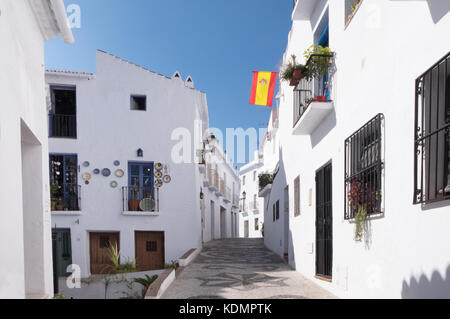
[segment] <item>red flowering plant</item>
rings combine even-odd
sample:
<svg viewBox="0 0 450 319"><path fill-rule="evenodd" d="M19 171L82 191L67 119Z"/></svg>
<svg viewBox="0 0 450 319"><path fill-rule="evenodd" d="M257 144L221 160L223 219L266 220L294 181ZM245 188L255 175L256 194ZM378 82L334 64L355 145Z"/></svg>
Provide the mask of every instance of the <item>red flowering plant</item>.
<svg viewBox="0 0 450 319"><path fill-rule="evenodd" d="M367 230L367 216L376 212L377 205L379 201L380 192L367 182L356 179L351 182L350 189L347 194L350 211L350 215L354 216L355 226L355 241L361 241L364 234Z"/></svg>

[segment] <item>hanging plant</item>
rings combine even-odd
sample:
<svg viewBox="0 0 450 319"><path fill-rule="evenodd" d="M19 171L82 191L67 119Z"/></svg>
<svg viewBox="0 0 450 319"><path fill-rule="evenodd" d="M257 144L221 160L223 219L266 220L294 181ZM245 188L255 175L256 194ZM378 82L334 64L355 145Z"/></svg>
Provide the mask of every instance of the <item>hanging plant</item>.
<svg viewBox="0 0 450 319"><path fill-rule="evenodd" d="M362 205L360 206L359 206L357 214L355 216L355 220L354 218L355 224L355 232L354 239L359 242L362 241L363 236L367 229L366 225L367 217L367 208Z"/></svg>
<svg viewBox="0 0 450 319"><path fill-rule="evenodd" d="M284 69L281 74L281 79L290 82L290 86L296 86L303 77L305 77L306 73L306 68L304 65L296 63L296 57L295 55L291 55L291 60L284 68Z"/></svg>

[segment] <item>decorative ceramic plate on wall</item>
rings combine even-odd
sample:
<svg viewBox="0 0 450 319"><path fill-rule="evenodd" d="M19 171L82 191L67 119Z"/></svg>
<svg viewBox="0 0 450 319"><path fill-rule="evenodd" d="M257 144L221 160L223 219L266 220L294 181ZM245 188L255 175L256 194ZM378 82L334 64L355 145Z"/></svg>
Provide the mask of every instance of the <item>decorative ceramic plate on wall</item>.
<svg viewBox="0 0 450 319"><path fill-rule="evenodd" d="M121 169L119 169L115 171L115 175L120 178L124 176L124 171Z"/></svg>
<svg viewBox="0 0 450 319"><path fill-rule="evenodd" d="M97 175L100 174L100 170L97 168L98 169L94 169L93 172L96 176Z"/></svg>
<svg viewBox="0 0 450 319"><path fill-rule="evenodd" d="M140 209L145 212L151 212L154 210L155 204L154 200L150 198L145 198L140 201L139 206Z"/></svg>
<svg viewBox="0 0 450 319"><path fill-rule="evenodd" d="M110 184L111 188L116 188L118 185L119 184L115 181L112 181Z"/></svg>
<svg viewBox="0 0 450 319"><path fill-rule="evenodd" d="M83 162L83 164L84 167L89 167L90 165L91 164L87 161Z"/></svg>
<svg viewBox="0 0 450 319"><path fill-rule="evenodd" d="M155 169L159 171L163 169L163 167L162 163L158 163L155 165Z"/></svg>
<svg viewBox="0 0 450 319"><path fill-rule="evenodd" d="M163 183L161 179L157 179L156 181L155 179L155 186L156 188L160 188L163 184Z"/></svg>
<svg viewBox="0 0 450 319"><path fill-rule="evenodd" d="M120 164L120 161L116 160L115 162L114 160L114 165L117 166L121 165Z"/></svg>
<svg viewBox="0 0 450 319"><path fill-rule="evenodd" d="M102 171L102 175L106 177L110 176L111 175L111 171L107 168L104 168Z"/></svg>
<svg viewBox="0 0 450 319"><path fill-rule="evenodd" d="M171 177L169 175L165 175L163 178L164 183L170 183L171 181Z"/></svg>
<svg viewBox="0 0 450 319"><path fill-rule="evenodd" d="M163 177L163 175L161 171L156 171L155 174L155 178L159 179Z"/></svg>
<svg viewBox="0 0 450 319"><path fill-rule="evenodd" d="M87 173L85 173L82 175L82 179L85 181L89 181L91 178L91 174Z"/></svg>

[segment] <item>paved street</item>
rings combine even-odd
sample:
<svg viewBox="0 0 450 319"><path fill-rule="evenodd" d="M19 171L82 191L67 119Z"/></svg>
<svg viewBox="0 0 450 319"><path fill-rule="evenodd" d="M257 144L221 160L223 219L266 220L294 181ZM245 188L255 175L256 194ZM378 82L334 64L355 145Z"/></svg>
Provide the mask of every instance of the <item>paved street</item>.
<svg viewBox="0 0 450 319"><path fill-rule="evenodd" d="M261 239L228 239L216 241L206 244L201 253L192 264L185 268L180 275L164 294L162 298L175 299L216 299L227 298L245 299L249 298L260 299L270 299L287 298L291 299L318 298L335 298L312 282L293 270L276 255L266 248Z"/></svg>

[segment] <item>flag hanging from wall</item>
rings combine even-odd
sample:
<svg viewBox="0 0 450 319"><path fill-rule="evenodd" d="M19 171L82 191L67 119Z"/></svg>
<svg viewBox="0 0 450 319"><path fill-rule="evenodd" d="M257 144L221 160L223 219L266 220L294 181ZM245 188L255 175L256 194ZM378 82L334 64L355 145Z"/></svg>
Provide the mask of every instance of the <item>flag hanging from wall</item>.
<svg viewBox="0 0 450 319"><path fill-rule="evenodd" d="M253 71L253 78L252 89L251 93L250 104L258 105L262 105L271 107L273 102L274 91L278 73L276 72L263 72Z"/></svg>

